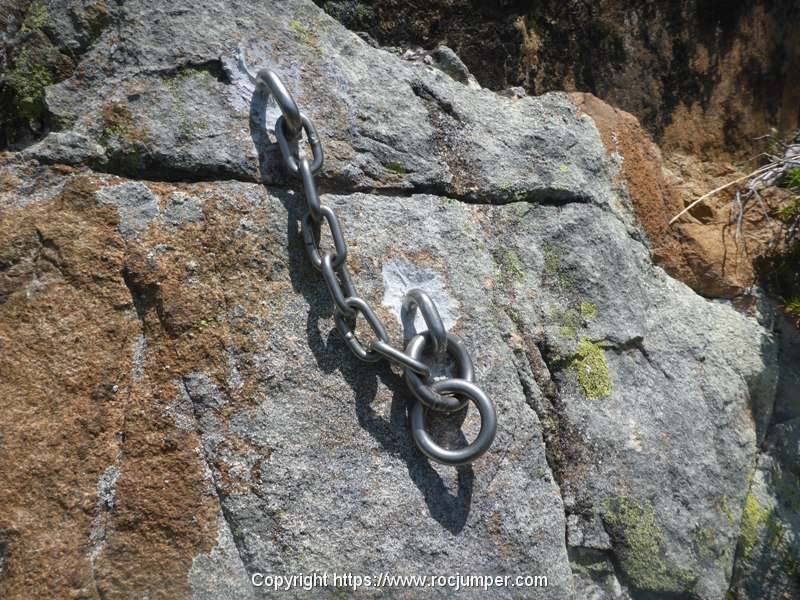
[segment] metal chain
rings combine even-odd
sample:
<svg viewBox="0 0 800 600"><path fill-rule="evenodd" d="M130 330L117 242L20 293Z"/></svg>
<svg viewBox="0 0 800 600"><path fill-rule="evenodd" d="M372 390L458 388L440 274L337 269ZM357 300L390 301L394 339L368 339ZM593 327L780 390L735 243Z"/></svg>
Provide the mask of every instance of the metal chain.
<svg viewBox="0 0 800 600"><path fill-rule="evenodd" d="M257 85L271 94L282 112L275 125L275 133L283 160L289 172L301 178L308 210L302 221L302 234L307 253L314 267L321 272L335 306L334 319L338 331L351 351L364 362L376 362L385 358L402 367L410 390L417 400L411 410L411 431L417 447L432 460L449 465L470 464L488 450L495 436L497 419L494 404L474 382L474 370L471 357L460 339L447 331L432 299L421 289L408 290L402 302L403 323L414 323L415 311L420 310L428 330L413 336L404 331L410 339L405 349L398 349L391 344L383 323L366 301L358 296L346 265L347 245L337 216L331 208L321 204L314 177L322 167L324 160L323 150L314 125L300 110L278 75L270 70L261 70L256 79ZM471 401L475 404L481 417L481 430L473 442L457 450L446 449L435 443L426 430L426 417L429 410L450 413L462 410ZM423 360L424 351L430 347L436 357L452 359L458 377L434 380L431 369ZM356 335L356 325L359 314L363 317L373 334L367 343ZM320 249L322 223L327 224L333 243L333 252ZM311 162L300 152L298 143L304 132L312 154Z"/></svg>

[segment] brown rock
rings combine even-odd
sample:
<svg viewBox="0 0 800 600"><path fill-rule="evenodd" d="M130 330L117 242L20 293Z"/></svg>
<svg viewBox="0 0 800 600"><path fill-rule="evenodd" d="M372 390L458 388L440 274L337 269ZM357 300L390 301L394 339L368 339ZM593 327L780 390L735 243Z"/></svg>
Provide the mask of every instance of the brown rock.
<svg viewBox="0 0 800 600"><path fill-rule="evenodd" d="M120 183L117 178L77 175L52 199L0 212L0 397L9 400L0 414L0 471L14 486L0 486L0 550L3 556L0 598L25 598L34 590L53 598L131 597L172 598L189 596L187 573L195 556L212 548L217 538L218 499L194 427L178 427L167 407L180 395L181 374L197 370L213 375L218 365L227 365L225 346L235 334L199 324L225 304L223 289L238 243L230 239L231 224L220 221L192 223L168 232L152 227L144 244L120 236L115 207L96 204L94 192L101 187ZM198 262L194 271L186 271L186 258L165 252L157 256L143 254L143 249L168 245L170 236ZM177 341L174 334L191 330Z"/></svg>

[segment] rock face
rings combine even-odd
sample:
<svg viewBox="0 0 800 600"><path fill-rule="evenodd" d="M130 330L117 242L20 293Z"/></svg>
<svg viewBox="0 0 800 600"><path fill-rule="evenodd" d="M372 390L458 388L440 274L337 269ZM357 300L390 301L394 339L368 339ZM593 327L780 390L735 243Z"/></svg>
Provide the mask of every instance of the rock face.
<svg viewBox="0 0 800 600"><path fill-rule="evenodd" d="M796 584L793 571L764 591L754 557L791 557L797 546L795 515L762 474L769 458L791 464L791 362L778 355L774 332L724 303L707 301L654 266L624 185L594 123L564 93L514 99L472 88L421 62L407 62L347 31L311 3L162 2L135 0L115 7L67 80L46 88L46 109L64 127L23 150L5 155L0 170L0 395L0 469L11 483L0 490L0 595L11 598L50 597L248 598L270 595L249 581L253 574L454 575L546 575L546 589L490 588L489 597L599 598L646 597L780 597ZM275 68L317 126L326 152L322 200L341 215L357 289L378 311L395 341L402 339L396 300L410 287L430 289L451 329L463 338L475 358L477 379L498 407L499 430L492 450L473 466L453 469L429 463L414 447L406 422L411 397L398 371L359 363L335 332L330 301L319 274L308 263L298 228L304 200L283 171L271 129L278 109L250 84L241 56L254 68ZM752 512L754 494L781 519L781 545L774 551L765 519ZM471 412L447 419L468 437L478 430ZM362 593L416 597L421 590L371 588ZM424 589L425 596L450 597L454 591L443 586ZM317 592L332 597L349 591L346 585ZM780 439L770 422L786 421Z"/></svg>

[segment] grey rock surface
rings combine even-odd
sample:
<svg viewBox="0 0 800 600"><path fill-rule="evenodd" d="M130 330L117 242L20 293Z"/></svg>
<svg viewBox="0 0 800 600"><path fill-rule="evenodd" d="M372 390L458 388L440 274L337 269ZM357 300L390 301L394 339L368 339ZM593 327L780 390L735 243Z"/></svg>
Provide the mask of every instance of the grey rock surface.
<svg viewBox="0 0 800 600"><path fill-rule="evenodd" d="M285 179L272 129L278 115L276 106L255 92L237 53L240 46L252 71L267 67L277 70L317 126L328 156L322 177L352 189L381 188L423 191L495 201L602 197L598 184L609 185L607 161L590 159L603 153L589 117L580 117L564 95L554 94L512 102L487 90L471 90L435 68L409 63L385 51L372 48L309 2L300 0L278 3L230 3L219 0L173 4L169 10L153 0L141 0L119 7L114 30L106 32L87 52L73 77L47 90L47 105L71 130L105 146L108 170L128 175L189 179L227 177L281 184Z"/></svg>
<svg viewBox="0 0 800 600"><path fill-rule="evenodd" d="M446 46L439 46L431 52L434 65L457 81L475 89L479 89L480 85L463 62L453 50Z"/></svg>
<svg viewBox="0 0 800 600"><path fill-rule="evenodd" d="M26 150L25 154L43 163L57 163L71 165L84 165L104 162L106 158L104 148L83 135L70 131L63 132L52 132L41 141Z"/></svg>
<svg viewBox="0 0 800 600"><path fill-rule="evenodd" d="M116 206L119 213L119 232L126 237L132 237L145 230L150 222L158 216L159 210L156 198L149 188L144 183L134 182L129 182L104 189L96 195L99 204L110 204Z"/></svg>
<svg viewBox="0 0 800 600"><path fill-rule="evenodd" d="M549 586L534 590L493 587L487 598L723 598L734 582L744 598L780 597L757 582L756 554L774 560L766 512L780 517L787 546L796 549L797 511L768 481L776 463L783 473L796 472L797 429L789 418L770 434L777 388L786 390L772 331L722 303L708 302L655 266L594 124L561 93L515 99L468 87L439 71L372 47L305 0L268 3L134 0L113 7L110 26L85 51L73 77L47 89L47 106L66 128L3 163L4 180L20 182L0 191L3 209L22 211L45 205L74 179L90 180L97 211L115 209L131 317L142 321L132 390L146 390L129 411L157 405L164 419L151 437L194 436L207 496L218 504L207 547L192 557L183 578L195 599L270 595L246 582L252 574L347 573L362 575L544 575ZM402 339L398 299L413 286L430 290L448 326L464 339L475 360L477 380L498 406L499 430L491 451L473 466L453 469L429 463L415 448L406 425L410 396L399 373L384 365L364 365L351 355L333 328L331 304L320 276L308 263L298 229L304 203L296 181L287 180L271 130L279 111L251 82L242 59L253 69L275 68L318 128L326 154L321 199L339 213L350 246L349 261L359 293L377 308L394 341ZM437 436L456 444L478 432L474 413L432 424ZM364 596L452 597L452 589L437 587L420 590L363 588ZM104 531L107 548L137 522L116 527L113 513ZM56 172L36 162L78 164L75 171ZM753 497L763 509L750 529ZM764 439L772 444L769 454L757 452ZM347 589L317 590L332 598ZM296 588L287 597L308 595Z"/></svg>

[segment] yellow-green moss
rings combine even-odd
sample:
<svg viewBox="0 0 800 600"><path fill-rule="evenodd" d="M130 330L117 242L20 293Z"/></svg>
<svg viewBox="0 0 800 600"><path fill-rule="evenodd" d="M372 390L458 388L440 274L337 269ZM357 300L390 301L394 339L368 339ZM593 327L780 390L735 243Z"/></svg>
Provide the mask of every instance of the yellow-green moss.
<svg viewBox="0 0 800 600"><path fill-rule="evenodd" d="M20 28L21 32L26 33L44 28L43 27L47 24L49 15L47 6L44 2L37 0L30 4Z"/></svg>
<svg viewBox="0 0 800 600"><path fill-rule="evenodd" d="M28 47L24 47L16 57L14 67L8 75L9 84L14 89L16 109L19 116L30 119L38 117L45 111L45 88L53 83L52 75L45 64L36 59L36 54Z"/></svg>
<svg viewBox="0 0 800 600"><path fill-rule="evenodd" d="M612 382L605 356L605 352L601 346L592 342L586 338L582 338L579 343L575 354L570 362L570 368L575 371L579 385L588 399L598 399L610 394L612 387Z"/></svg>
<svg viewBox="0 0 800 600"><path fill-rule="evenodd" d="M657 521L655 508L650 501L632 499L624 496L617 499L613 506L606 502L607 512L604 519L612 530L614 538L622 543L615 547L626 575L634 586L639 589L661 592L684 590L697 577L692 571L681 567L666 559L663 553L665 536Z"/></svg>
<svg viewBox="0 0 800 600"><path fill-rule="evenodd" d="M580 313L583 318L588 320L593 318L597 316L598 312L597 306L591 302L584 300L580 304Z"/></svg>
<svg viewBox="0 0 800 600"><path fill-rule="evenodd" d="M770 511L761 505L754 493L750 492L747 496L744 504L741 523L740 544L743 558L748 558L759 539L759 534L761 529L767 522L770 516Z"/></svg>

